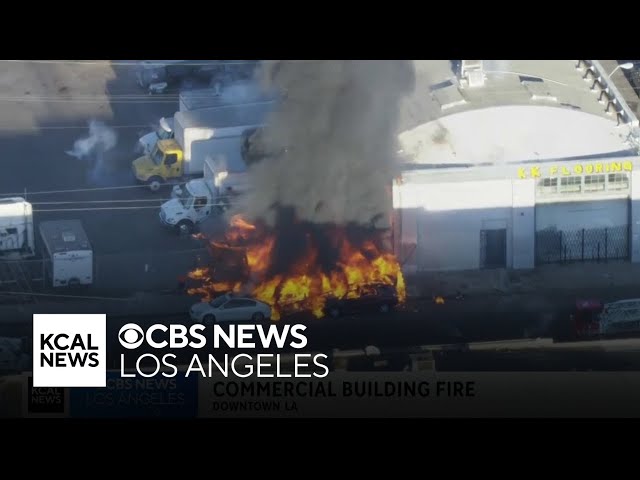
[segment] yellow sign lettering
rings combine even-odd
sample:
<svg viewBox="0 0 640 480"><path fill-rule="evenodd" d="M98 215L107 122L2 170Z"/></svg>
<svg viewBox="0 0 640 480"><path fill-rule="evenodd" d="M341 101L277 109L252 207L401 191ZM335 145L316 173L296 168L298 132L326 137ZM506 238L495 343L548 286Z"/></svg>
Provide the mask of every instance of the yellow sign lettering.
<svg viewBox="0 0 640 480"><path fill-rule="evenodd" d="M548 167L544 166L535 166L528 168L518 168L518 177L521 179L548 177L554 177L560 174L565 176L574 175L588 174L608 172L633 171L634 165L632 161L626 161L622 162L616 162L585 164L575 164L567 166L563 166L553 165Z"/></svg>

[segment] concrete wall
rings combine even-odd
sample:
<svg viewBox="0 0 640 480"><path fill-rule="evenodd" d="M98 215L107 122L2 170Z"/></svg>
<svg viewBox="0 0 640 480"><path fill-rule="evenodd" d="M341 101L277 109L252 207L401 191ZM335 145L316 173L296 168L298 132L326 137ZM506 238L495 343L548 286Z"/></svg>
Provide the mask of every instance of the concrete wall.
<svg viewBox="0 0 640 480"><path fill-rule="evenodd" d="M640 263L640 171L632 173L632 199L603 197L598 200L570 201L536 204L535 179L516 179L450 182L410 182L394 187L394 204L397 221L395 246L406 272L471 270L480 268L480 229L507 228L507 268L530 269L535 267L535 232L551 227L567 231L583 228L600 228L622 226L631 220L632 230L631 247L632 261Z"/></svg>
<svg viewBox="0 0 640 480"><path fill-rule="evenodd" d="M568 231L593 228L607 228L627 225L629 220L628 205L628 198L611 200L605 199L597 201L567 202L536 205L536 231L554 227L559 230Z"/></svg>
<svg viewBox="0 0 640 480"><path fill-rule="evenodd" d="M630 215L631 233L631 261L635 263L640 262L640 171L634 171L631 175Z"/></svg>
<svg viewBox="0 0 640 480"><path fill-rule="evenodd" d="M512 233L513 251L512 268L517 269L530 269L535 267L535 238L533 233L535 230L535 180L531 179L530 180L514 181L512 184L513 206L512 215Z"/></svg>
<svg viewBox="0 0 640 480"><path fill-rule="evenodd" d="M480 267L480 229L507 228L507 267L513 266L513 216L512 207L513 203L512 180L493 180L479 182L413 184L403 185L395 196L396 205L401 207L401 236L403 245L415 245L415 254L406 260L405 267L406 271L442 271L476 269ZM526 222L518 222L519 231L526 227Z"/></svg>

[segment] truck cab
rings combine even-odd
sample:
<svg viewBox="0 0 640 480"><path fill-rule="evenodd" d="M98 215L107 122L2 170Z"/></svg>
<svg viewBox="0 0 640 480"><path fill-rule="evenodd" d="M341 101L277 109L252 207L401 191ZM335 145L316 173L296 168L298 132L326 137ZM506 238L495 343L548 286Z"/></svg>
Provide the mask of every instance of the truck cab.
<svg viewBox="0 0 640 480"><path fill-rule="evenodd" d="M249 189L249 180L246 166L238 157L235 162L230 159L226 162L217 162L212 159L206 159L203 178L192 180L181 186L174 187L171 200L162 204L160 214L161 224L174 229L181 234L188 234L193 232L198 224L205 220L213 212L221 213L231 204L235 204Z"/></svg>
<svg viewBox="0 0 640 480"><path fill-rule="evenodd" d="M137 181L148 185L151 191L156 192L161 188L162 184L175 179L181 178L183 175L184 154L183 150L175 139L170 139L166 140L159 140L151 151L133 161L132 165L133 173Z"/></svg>
<svg viewBox="0 0 640 480"><path fill-rule="evenodd" d="M174 138L174 123L173 118L166 118L164 117L160 119L159 124L153 131L146 134L139 139L138 148L145 154L149 154L153 149L159 140L166 140Z"/></svg>
<svg viewBox="0 0 640 480"><path fill-rule="evenodd" d="M190 234L195 230L195 226L207 217L211 212L214 207L212 193L204 179L197 179L186 183L182 186L176 186L172 193L172 198L163 204L160 211L160 219L163 225L173 228L180 234Z"/></svg>

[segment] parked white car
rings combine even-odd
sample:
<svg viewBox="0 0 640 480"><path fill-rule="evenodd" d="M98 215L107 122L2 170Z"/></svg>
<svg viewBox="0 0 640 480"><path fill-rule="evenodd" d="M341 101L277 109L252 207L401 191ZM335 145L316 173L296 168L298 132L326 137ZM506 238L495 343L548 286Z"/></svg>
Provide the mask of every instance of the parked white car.
<svg viewBox="0 0 640 480"><path fill-rule="evenodd" d="M201 323L207 325L212 325L218 323L241 321L247 321L260 322L271 317L271 310L270 306L262 302L249 298L236 296L232 294L226 294L212 300L211 302L200 302L193 305L190 310L190 318L195 323Z"/></svg>

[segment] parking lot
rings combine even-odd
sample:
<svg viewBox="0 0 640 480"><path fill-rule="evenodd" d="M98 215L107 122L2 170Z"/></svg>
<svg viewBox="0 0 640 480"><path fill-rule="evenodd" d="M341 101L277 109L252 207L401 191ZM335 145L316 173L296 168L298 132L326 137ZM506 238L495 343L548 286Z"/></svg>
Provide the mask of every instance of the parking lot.
<svg viewBox="0 0 640 480"><path fill-rule="evenodd" d="M33 204L36 229L39 221L55 219L80 219L91 241L96 259L96 288L105 290L138 288L143 290L173 287L178 274L193 267L197 252L192 251L202 247L201 243L189 238L180 238L162 228L158 219L159 205L169 194L168 190L155 194L135 184L130 165L136 154L134 148L140 135L149 131L162 116L171 116L178 108L177 94L151 97L139 88L134 79L134 62L18 62L0 62L0 142L2 146L4 174L0 176L0 192L1 196L24 195ZM115 133L116 144L101 157L93 153L83 159L68 154L76 140L89 136L89 122L98 120Z"/></svg>

